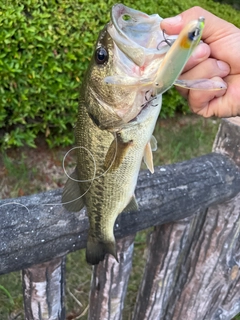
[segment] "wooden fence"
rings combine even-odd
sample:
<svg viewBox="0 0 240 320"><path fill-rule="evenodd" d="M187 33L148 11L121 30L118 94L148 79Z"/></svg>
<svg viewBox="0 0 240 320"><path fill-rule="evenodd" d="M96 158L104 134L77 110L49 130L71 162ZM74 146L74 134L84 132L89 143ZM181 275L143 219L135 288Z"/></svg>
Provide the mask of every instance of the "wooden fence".
<svg viewBox="0 0 240 320"><path fill-rule="evenodd" d="M136 193L137 200L140 208L139 212L121 214L114 227L117 240L119 264L110 256L93 269L88 320L121 320L128 280L131 270L135 235L137 231L150 227L155 226L147 246L147 260L132 319L137 320L182 320L211 320L230 319L240 312L240 184L240 117L222 120L213 148L213 153L180 163L158 167L153 175L146 172L140 172ZM60 202L61 189L11 200L14 204L9 204L9 199L0 201L0 274L18 270L22 270L25 318L29 320L65 320L64 294L65 280L65 255L72 251L85 248L87 239L88 221L85 209L78 213L70 214L62 208L48 204Z"/></svg>

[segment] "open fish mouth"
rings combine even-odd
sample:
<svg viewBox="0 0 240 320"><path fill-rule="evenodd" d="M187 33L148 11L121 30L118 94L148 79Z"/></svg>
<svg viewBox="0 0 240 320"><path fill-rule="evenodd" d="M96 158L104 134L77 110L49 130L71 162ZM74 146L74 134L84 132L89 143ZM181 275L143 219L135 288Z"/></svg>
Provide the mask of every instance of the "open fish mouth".
<svg viewBox="0 0 240 320"><path fill-rule="evenodd" d="M129 122L141 113L141 108L144 104L151 105L146 97L146 93L149 92L151 97L163 94L174 84L188 88L199 88L195 81L188 80L184 82L178 79L178 78L192 53L200 41L204 26L204 17L199 17L198 19L190 21L183 29L178 36L170 37L164 34L160 26L162 19L158 14L149 15L145 13L127 7L122 4L116 4L111 11L111 20L107 27L107 31L113 42L112 59L114 67L103 79L104 84L113 85L113 90L121 90L124 103L119 107L115 107L116 114L125 122ZM208 82L204 79L205 88L211 88L215 86L218 91L220 84L215 84L211 87ZM133 96L130 104L127 97Z"/></svg>
<svg viewBox="0 0 240 320"><path fill-rule="evenodd" d="M107 31L111 38L114 44L113 49L113 61L114 67L106 76L103 80L104 84L113 85L113 90L119 90L124 92L123 98L123 102L116 106L114 110L117 115L127 124L141 114L146 114L145 110L151 105L147 96L152 100L152 84L145 84L145 79L150 79L154 77L166 53L169 49L169 44L165 41L163 33L160 27L160 23L162 19L158 14L149 15L140 11L127 7L122 4L115 4L111 10L111 20L107 26ZM138 120L143 119L142 115Z"/></svg>
<svg viewBox="0 0 240 320"><path fill-rule="evenodd" d="M114 42L122 52L138 66L142 67L148 64L155 59L163 56L168 51L169 46L166 42L164 46L164 38L163 33L160 27L160 23L162 19L158 14L148 15L145 13L127 7L122 4L117 4L112 7L111 14L111 22L108 27L108 31ZM158 45L163 42L163 47Z"/></svg>

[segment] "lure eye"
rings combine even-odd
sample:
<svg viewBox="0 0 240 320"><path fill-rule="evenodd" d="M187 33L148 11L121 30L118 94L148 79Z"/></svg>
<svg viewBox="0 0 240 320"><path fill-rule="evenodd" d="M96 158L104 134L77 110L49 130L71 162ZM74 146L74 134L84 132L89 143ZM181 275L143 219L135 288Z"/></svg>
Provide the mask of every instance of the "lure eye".
<svg viewBox="0 0 240 320"><path fill-rule="evenodd" d="M108 54L107 50L103 47L99 47L99 49L98 47L95 53L95 59L97 64L104 64L108 59Z"/></svg>
<svg viewBox="0 0 240 320"><path fill-rule="evenodd" d="M193 31L188 33L188 36L189 40L194 41L197 39L200 33L200 29L198 28L197 28Z"/></svg>

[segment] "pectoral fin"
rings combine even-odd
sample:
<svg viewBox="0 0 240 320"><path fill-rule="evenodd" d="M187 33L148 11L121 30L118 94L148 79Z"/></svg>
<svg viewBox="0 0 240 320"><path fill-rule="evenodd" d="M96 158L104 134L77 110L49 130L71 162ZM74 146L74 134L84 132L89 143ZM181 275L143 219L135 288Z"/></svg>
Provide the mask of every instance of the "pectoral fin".
<svg viewBox="0 0 240 320"><path fill-rule="evenodd" d="M62 197L62 204L68 211L75 212L80 211L84 206L83 199L79 197L81 197L81 193L78 182L74 180L78 180L78 176L76 168L70 176L73 179L68 178L68 179L64 187Z"/></svg>
<svg viewBox="0 0 240 320"><path fill-rule="evenodd" d="M119 134L118 136L117 134L116 139L113 140L110 146L105 158L105 167L106 169L115 170L119 168L125 157L127 152L132 145L133 143L133 141L131 140L127 142L123 142Z"/></svg>
<svg viewBox="0 0 240 320"><path fill-rule="evenodd" d="M137 204L135 196L133 195L129 203L125 208L123 211L126 212L138 211L139 209L138 204Z"/></svg>

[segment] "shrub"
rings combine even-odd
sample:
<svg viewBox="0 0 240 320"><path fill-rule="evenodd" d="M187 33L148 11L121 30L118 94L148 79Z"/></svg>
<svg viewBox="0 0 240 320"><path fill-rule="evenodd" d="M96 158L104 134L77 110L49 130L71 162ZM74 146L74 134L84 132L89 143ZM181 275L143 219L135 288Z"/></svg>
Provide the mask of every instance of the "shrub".
<svg viewBox="0 0 240 320"><path fill-rule="evenodd" d="M91 2L84 0L51 0L23 0L19 1L14 0L6 2L2 1L0 5L0 40L2 48L0 52L0 143L3 149L12 146L21 146L25 144L34 147L37 135L44 134L49 146L67 145L73 143L73 129L76 119L78 100L78 89L92 53L92 49L97 37L98 32L109 19L109 12L114 1L103 1ZM126 0L125 4L149 13L158 13L163 17L174 15L198 3L194 0L187 0L183 1L172 0L170 7L168 0L162 0L157 3L153 0L146 1L138 0L133 3ZM237 12L229 6L220 4L209 0L202 0L201 5L216 14L234 23L239 24ZM186 104L180 96L172 90L164 96L163 116L172 116L177 109L186 112L187 108Z"/></svg>

